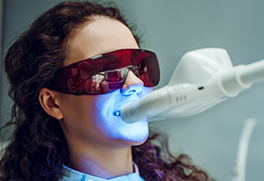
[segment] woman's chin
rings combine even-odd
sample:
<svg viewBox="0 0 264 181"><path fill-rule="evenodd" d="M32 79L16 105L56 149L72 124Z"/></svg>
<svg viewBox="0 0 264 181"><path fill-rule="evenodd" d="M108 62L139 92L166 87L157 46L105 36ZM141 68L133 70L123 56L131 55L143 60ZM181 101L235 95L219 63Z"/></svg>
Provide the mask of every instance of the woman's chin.
<svg viewBox="0 0 264 181"><path fill-rule="evenodd" d="M148 129L143 132L140 133L142 134L138 134L131 136L129 139L129 143L130 141L132 146L137 146L143 144L147 139L149 134Z"/></svg>

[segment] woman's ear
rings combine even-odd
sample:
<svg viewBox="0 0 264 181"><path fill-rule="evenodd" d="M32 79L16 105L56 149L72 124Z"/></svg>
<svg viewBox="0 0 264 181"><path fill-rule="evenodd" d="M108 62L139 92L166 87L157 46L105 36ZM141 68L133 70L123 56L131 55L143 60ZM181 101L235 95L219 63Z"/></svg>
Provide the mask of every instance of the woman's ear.
<svg viewBox="0 0 264 181"><path fill-rule="evenodd" d="M46 113L52 117L56 118L57 120L61 120L63 118L63 114L61 109L59 105L59 101L60 101L57 97L58 92L51 90L47 88L43 88L40 90L39 97L39 101L42 107Z"/></svg>

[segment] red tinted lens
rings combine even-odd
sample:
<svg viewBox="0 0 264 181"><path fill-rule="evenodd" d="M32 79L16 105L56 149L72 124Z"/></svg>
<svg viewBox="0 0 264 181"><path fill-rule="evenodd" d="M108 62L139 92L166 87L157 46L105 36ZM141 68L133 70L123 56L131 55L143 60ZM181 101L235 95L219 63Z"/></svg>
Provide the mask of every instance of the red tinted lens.
<svg viewBox="0 0 264 181"><path fill-rule="evenodd" d="M120 79L117 74L117 72L110 72L107 76L108 81L103 84L98 82L104 77L100 77L100 72L104 73L110 70L118 69L130 66L130 65L138 67L138 74L140 79L144 82L144 86L151 87L158 85L160 75L158 63L155 53L146 50L136 49L126 49L124 50L120 50L96 56L89 59L85 60L75 63L63 68L58 74L55 78L55 88L53 89L63 92L77 95L88 94L103 94L118 89L122 86L122 80L118 81L117 79ZM108 84L109 89L106 89L106 84ZM108 83L112 81L113 83Z"/></svg>
<svg viewBox="0 0 264 181"><path fill-rule="evenodd" d="M103 72L97 73L99 74L94 75L86 80L85 91L88 92L90 93L88 94L102 94L111 92L116 90L122 87L124 81L122 71L124 70L120 69L115 69L115 70ZM124 68L122 69L127 69L125 68Z"/></svg>
<svg viewBox="0 0 264 181"><path fill-rule="evenodd" d="M144 82L144 86L148 87L152 87L156 86L159 82L160 74L158 62L155 53L149 51L145 51L144 53L135 51L134 53L133 51L133 57L134 55L135 59L139 61L138 64L138 70L139 78Z"/></svg>

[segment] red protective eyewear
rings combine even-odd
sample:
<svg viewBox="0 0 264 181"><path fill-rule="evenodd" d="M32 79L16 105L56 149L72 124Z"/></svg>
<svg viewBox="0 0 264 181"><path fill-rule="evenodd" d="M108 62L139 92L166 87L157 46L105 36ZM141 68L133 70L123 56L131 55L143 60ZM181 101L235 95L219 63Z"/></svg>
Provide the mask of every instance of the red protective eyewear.
<svg viewBox="0 0 264 181"><path fill-rule="evenodd" d="M126 80L127 75L130 70L138 77L141 79L146 87L151 87L156 86L159 82L160 74L158 62L156 55L150 51L139 49L123 49L95 56L91 58L75 63L69 65L63 68L56 74L54 82L54 89L60 92L72 94L77 95L87 95L103 94L111 92L121 88Z"/></svg>

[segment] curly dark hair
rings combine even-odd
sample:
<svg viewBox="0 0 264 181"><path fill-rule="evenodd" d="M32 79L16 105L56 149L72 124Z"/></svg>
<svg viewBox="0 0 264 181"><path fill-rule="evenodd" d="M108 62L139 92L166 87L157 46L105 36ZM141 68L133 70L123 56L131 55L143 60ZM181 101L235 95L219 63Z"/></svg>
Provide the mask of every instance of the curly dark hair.
<svg viewBox="0 0 264 181"><path fill-rule="evenodd" d="M59 4L47 11L34 21L29 30L25 31L9 49L5 58L5 70L8 76L10 84L9 95L14 101L12 108L12 118L1 130L5 127L14 126L14 132L11 141L4 151L3 156L0 161L0 180L5 181L54 180L59 180L63 174L63 164L68 163L69 157L69 152L66 140L60 125L56 119L48 115L42 108L38 100L38 96L41 89L45 87L49 88L55 73L62 67L66 56L67 48L67 43L82 26L87 22L92 21L94 16L105 16L119 21L131 29L117 7L114 5L108 6L97 3L86 2L67 1ZM168 151L167 139L159 134L151 134L146 142L139 146L132 146L133 160L139 166L140 174L145 180L194 180L205 181L209 180L208 174L191 164L189 157L185 155L174 156ZM160 140L161 145L155 145L152 140ZM132 33L139 44L139 39L132 30Z"/></svg>

